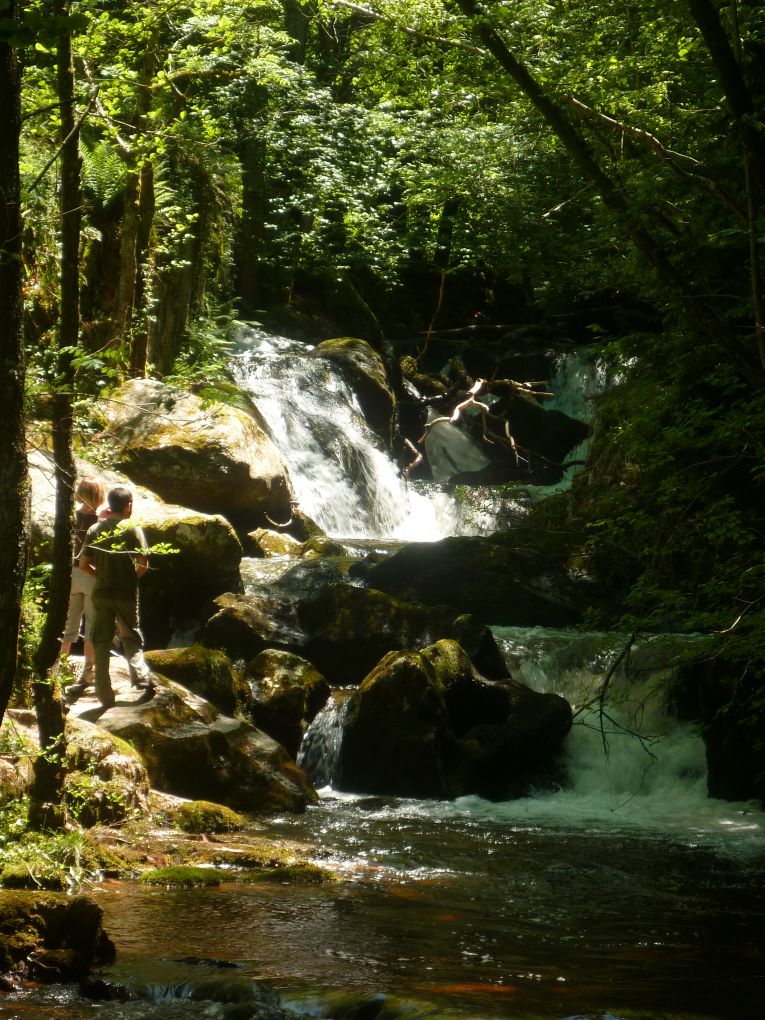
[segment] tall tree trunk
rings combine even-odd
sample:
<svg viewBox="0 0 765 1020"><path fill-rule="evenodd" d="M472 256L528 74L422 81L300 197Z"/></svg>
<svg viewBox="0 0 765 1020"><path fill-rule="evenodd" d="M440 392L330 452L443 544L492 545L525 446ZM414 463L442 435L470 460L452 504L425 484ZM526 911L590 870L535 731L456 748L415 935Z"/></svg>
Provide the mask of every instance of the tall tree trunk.
<svg viewBox="0 0 765 1020"><path fill-rule="evenodd" d="M283 0L285 30L292 40L289 52L290 58L298 63L303 64L305 60L308 35L311 17L308 5L297 0Z"/></svg>
<svg viewBox="0 0 765 1020"><path fill-rule="evenodd" d="M266 148L258 127L259 120L267 102L267 90L251 81L248 85L246 112L239 127L240 142L237 152L241 168L242 190L242 208L235 249L236 285L239 298L239 314L245 317L254 317L262 297L260 293L260 260L265 231L266 195L266 181L265 172Z"/></svg>
<svg viewBox="0 0 765 1020"><path fill-rule="evenodd" d="M525 65L511 52L498 32L488 20L484 9L474 0L457 0L462 11L473 23L476 34L501 67L515 82L548 124L564 146L584 177L593 183L604 204L615 216L639 253L652 270L657 280L699 335L722 348L741 376L757 389L765 389L765 371L760 363L744 345L736 334L720 317L711 303L695 292L695 288L669 257L665 249L645 228L616 182L604 171L582 135L566 114L563 107L552 99Z"/></svg>
<svg viewBox="0 0 765 1020"><path fill-rule="evenodd" d="M29 826L36 829L61 828L66 820L63 799L66 709L60 689L50 673L59 653L60 639L67 613L73 554L72 529L75 471L72 447L74 370L72 353L79 340L79 244L81 228L79 129L74 116L75 89L70 33L65 20L69 14L69 0L59 0L54 13L63 20L57 39L57 82L60 119L60 234L61 238L59 347L58 372L53 400L53 450L56 484L56 505L53 540L52 568L46 618L34 659L33 693L37 719L41 753L34 763L34 779L30 793Z"/></svg>
<svg viewBox="0 0 765 1020"><path fill-rule="evenodd" d="M3 423L3 439L0 445L0 520L2 524L2 541L0 545L0 723L8 706L16 676L22 593L27 559L29 517L29 486L26 456L23 406L25 369L22 324L21 214L19 168L20 100L21 78L17 54L11 42L11 36L2 30L18 16L15 0L0 8L0 129L0 405Z"/></svg>
<svg viewBox="0 0 765 1020"><path fill-rule="evenodd" d="M144 218L148 207L153 212L153 181L151 193L151 200L148 204L142 190L148 181L145 174L136 164L133 149L126 146L122 154L131 167L125 190L124 211L120 227L120 271L115 318L117 338L124 344L132 343L132 330L134 313L138 307L138 298L143 296L142 263L142 239L147 233ZM151 83L156 70L157 59L155 42L152 38L147 44L137 83L137 104L133 125L137 134L143 129L145 119L151 107L152 97ZM146 367L146 338L144 329L139 337L137 351L130 350L129 359L131 376L144 376Z"/></svg>

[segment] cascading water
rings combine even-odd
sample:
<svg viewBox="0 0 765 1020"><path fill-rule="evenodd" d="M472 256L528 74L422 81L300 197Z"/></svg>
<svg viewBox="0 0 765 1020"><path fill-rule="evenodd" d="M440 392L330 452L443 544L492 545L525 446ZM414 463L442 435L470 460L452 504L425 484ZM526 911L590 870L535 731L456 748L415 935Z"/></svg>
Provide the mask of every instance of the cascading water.
<svg viewBox="0 0 765 1020"><path fill-rule="evenodd" d="M328 359L313 356L311 347L243 325L237 335L238 354L231 364L239 384L250 392L288 466L300 508L331 536L340 538L363 537L367 538L432 541L458 530L458 520L452 501L439 492L423 495L407 483L365 421L356 398L339 368Z"/></svg>

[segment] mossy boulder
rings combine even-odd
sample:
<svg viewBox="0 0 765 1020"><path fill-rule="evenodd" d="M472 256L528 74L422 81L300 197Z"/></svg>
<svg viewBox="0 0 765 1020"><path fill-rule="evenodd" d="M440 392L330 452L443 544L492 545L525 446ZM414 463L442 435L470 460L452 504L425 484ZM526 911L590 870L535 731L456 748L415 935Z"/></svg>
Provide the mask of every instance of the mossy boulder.
<svg viewBox="0 0 765 1020"><path fill-rule="evenodd" d="M273 590L262 595L241 595L225 594L215 599L219 611L206 623L202 640L206 645L223 648L232 656L250 658L269 648L292 652L308 660L335 686L359 683L381 658L390 650L424 647L440 637L456 637L473 657L477 668L486 676L494 678L507 675L505 664L489 630L469 615L458 615L450 608L403 602L375 589L366 589L338 582L330 584L319 593L303 599Z"/></svg>
<svg viewBox="0 0 765 1020"><path fill-rule="evenodd" d="M102 928L102 909L91 899L79 896L72 899L63 894L31 892L0 892L0 971L16 971L42 983L71 982L83 979L93 966L111 963L115 955L115 947Z"/></svg>
<svg viewBox="0 0 765 1020"><path fill-rule="evenodd" d="M247 673L251 681L254 701L253 718L257 726L284 746L292 757L296 757L307 727L325 704L330 694L330 686L322 674L307 660L288 652L275 649L269 649L262 652L248 664Z"/></svg>
<svg viewBox="0 0 765 1020"><path fill-rule="evenodd" d="M99 824L112 824L123 820L135 811L144 811L148 804L149 782L146 768L139 754L126 742L83 719L69 717L66 726L66 758L65 799L69 813L83 826L90 827Z"/></svg>
<svg viewBox="0 0 765 1020"><path fill-rule="evenodd" d="M177 551L168 554L151 556L149 571L142 580L140 587L142 626L149 645L162 646L167 643L176 629L185 630L191 624L198 624L210 612L213 599L223 592L243 590L239 570L243 548L232 526L221 514L207 514L181 507L157 503L139 502L134 512L134 519L143 529L150 546L166 545Z"/></svg>
<svg viewBox="0 0 765 1020"><path fill-rule="evenodd" d="M194 800L206 800L253 813L267 813L277 811L301 811L317 797L305 774L290 758L281 745L246 721L223 715L215 706L161 675L155 675L156 694L149 702L118 704L99 718L99 725L130 743L143 757L152 786L156 789Z"/></svg>
<svg viewBox="0 0 765 1020"><path fill-rule="evenodd" d="M289 519L292 494L287 469L255 407L249 406L247 410L221 403L206 404L196 395L152 380L136 379L123 384L102 406L105 427L118 445L113 464L137 482L157 492L163 499L206 513L221 513L242 530L266 525L267 516L280 522Z"/></svg>
<svg viewBox="0 0 765 1020"><path fill-rule="evenodd" d="M396 407L395 398L382 357L367 341L357 338L346 337L329 339L319 344L314 351L314 357L327 358L340 366L349 384L357 396L363 413L370 427L384 442L389 449L392 441Z"/></svg>
<svg viewBox="0 0 765 1020"><path fill-rule="evenodd" d="M253 705L253 697L250 687L241 672L224 652L197 644L186 647L148 651L145 657L151 669L173 680L212 704L224 714L233 716L250 717Z"/></svg>
<svg viewBox="0 0 765 1020"><path fill-rule="evenodd" d="M127 743L88 721L70 714L66 719L65 798L68 813L81 825L88 827L98 824L110 824L121 821L136 811L146 810L149 793L149 782L146 769L138 752ZM20 797L27 792L32 781L31 763L38 752L37 722L32 712L10 709L2 729L13 727L14 740L27 749L24 757L15 762L10 757L9 761L17 770L16 782L7 787L8 792L15 789ZM0 791L5 772L0 767ZM8 884L10 876L4 874L4 884Z"/></svg>
<svg viewBox="0 0 765 1020"><path fill-rule="evenodd" d="M245 819L238 813L224 805L216 804L206 801L190 801L178 805L174 815L174 821L178 828L185 832L198 834L209 833L231 832L243 829L246 824Z"/></svg>
<svg viewBox="0 0 765 1020"><path fill-rule="evenodd" d="M430 798L452 798L470 793L496 800L522 796L551 774L557 752L572 723L569 703L556 695L541 695L512 680L490 681L478 674L464 650L454 641L442 640L420 651L406 650L387 654L348 699L344 713L336 784L339 789L363 793Z"/></svg>

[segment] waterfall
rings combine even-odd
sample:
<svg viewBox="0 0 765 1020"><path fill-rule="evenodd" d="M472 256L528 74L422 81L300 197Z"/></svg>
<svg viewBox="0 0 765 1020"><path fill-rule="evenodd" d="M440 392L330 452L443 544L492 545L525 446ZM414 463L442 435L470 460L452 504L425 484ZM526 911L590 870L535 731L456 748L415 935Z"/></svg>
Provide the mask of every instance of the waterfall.
<svg viewBox="0 0 765 1020"><path fill-rule="evenodd" d="M336 780L342 734L342 729L350 691L335 690L329 698L326 704L313 720L305 733L297 758L297 764L304 769L314 785L318 789L333 786Z"/></svg>
<svg viewBox="0 0 765 1020"><path fill-rule="evenodd" d="M426 496L406 481L367 424L355 396L339 368L328 359L312 356L312 347L244 325L237 334L237 354L232 361L232 369L240 385L250 393L286 463L300 508L331 536L342 538L368 538L433 541L460 530L453 501L438 491Z"/></svg>
<svg viewBox="0 0 765 1020"><path fill-rule="evenodd" d="M699 644L704 638L657 635L635 643L616 670L612 669L628 640L627 635L510 627L492 628L513 676L536 690L554 692L568 699L574 711L574 724L564 746L564 763L567 780L564 788L506 809L569 825L640 825L642 829L694 831L711 835L759 833L751 805L736 805L710 799L707 794L705 747L697 727L674 717L666 698L676 656L691 643ZM601 706L598 694L609 673L607 696Z"/></svg>

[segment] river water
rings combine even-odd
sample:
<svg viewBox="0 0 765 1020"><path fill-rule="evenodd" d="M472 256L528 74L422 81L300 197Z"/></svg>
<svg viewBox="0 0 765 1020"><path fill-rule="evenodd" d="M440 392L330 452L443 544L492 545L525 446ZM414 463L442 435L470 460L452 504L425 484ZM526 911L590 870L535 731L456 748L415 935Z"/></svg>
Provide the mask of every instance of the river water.
<svg viewBox="0 0 765 1020"><path fill-rule="evenodd" d="M660 696L676 647L667 637L638 641L611 680L605 714L597 700L598 688L625 642L625 635L505 628L494 631L513 674L536 688L565 694L575 707L576 722L562 753L560 787L500 805L469 797L446 803L354 796L324 787L319 804L302 815L269 819L272 835L305 843L316 863L334 868L339 881L322 886L244 885L233 880L211 890L160 890L107 881L94 889L119 956L103 976L130 991L131 1002L89 1003L72 987L44 988L19 1000L0 1000L0 1016L31 1020L101 1017L126 1020L198 1017L224 1020L269 1016L267 1007L254 1006L258 988L267 988L300 1017L568 1020L745 1020L762 1017L765 994L765 815L754 806L708 799L703 744L692 727L673 718ZM241 367L289 464L303 508L334 536L395 541L490 529L490 514L478 522L437 486L421 491L406 485L369 435L347 390L322 361L305 357L307 377L286 363L295 345L250 330ZM247 585L268 584L287 564L246 562ZM332 707L315 724L327 730L325 757L331 756Z"/></svg>

